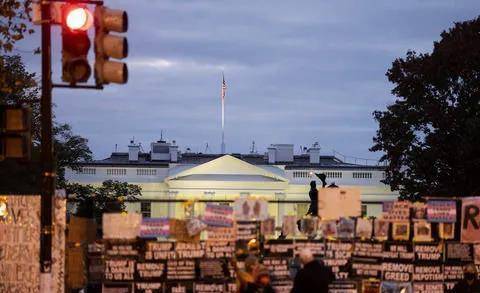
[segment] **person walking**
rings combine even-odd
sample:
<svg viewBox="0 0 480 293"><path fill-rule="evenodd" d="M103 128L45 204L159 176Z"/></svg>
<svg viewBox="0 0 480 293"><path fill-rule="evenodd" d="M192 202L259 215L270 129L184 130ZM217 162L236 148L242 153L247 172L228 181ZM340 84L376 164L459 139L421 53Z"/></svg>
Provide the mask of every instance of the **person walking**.
<svg viewBox="0 0 480 293"><path fill-rule="evenodd" d="M275 293L275 291L271 285L270 277L270 273L267 267L261 264L256 267L255 273L254 271L255 278L255 282L251 283L248 284L245 293Z"/></svg>
<svg viewBox="0 0 480 293"><path fill-rule="evenodd" d="M299 257L301 262L303 266L298 272L295 277L293 287L290 293L328 293L328 288L330 283L334 281L335 277L330 268L326 267L323 263L315 259L310 249L307 248L300 251Z"/></svg>
<svg viewBox="0 0 480 293"><path fill-rule="evenodd" d="M452 291L452 292L457 293L480 293L480 282L477 277L478 272L475 265L470 263L471 264L467 264L464 268L464 279L458 282L454 287Z"/></svg>

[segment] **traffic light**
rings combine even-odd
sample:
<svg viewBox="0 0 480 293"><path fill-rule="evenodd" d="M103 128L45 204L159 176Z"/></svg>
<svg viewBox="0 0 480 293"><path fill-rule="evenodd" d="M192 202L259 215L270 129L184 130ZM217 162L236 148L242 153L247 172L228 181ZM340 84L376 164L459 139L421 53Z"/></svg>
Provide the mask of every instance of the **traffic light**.
<svg viewBox="0 0 480 293"><path fill-rule="evenodd" d="M29 159L31 151L31 110L29 107L9 106L0 106L0 161L7 159Z"/></svg>
<svg viewBox="0 0 480 293"><path fill-rule="evenodd" d="M87 57L91 44L87 31L93 25L93 18L92 14L86 6L73 4L64 4L62 12L62 80L71 84L75 84L81 82L86 82L91 74L91 69Z"/></svg>
<svg viewBox="0 0 480 293"><path fill-rule="evenodd" d="M100 5L96 7L94 16L95 20L95 76L96 84L100 86L104 84L113 83L117 83L122 84L127 82L128 78L128 71L126 63L115 61L111 61L110 58L122 59L128 56L128 44L126 38L118 35L110 34L110 32L114 32L123 33L127 31L128 27L128 20L127 13L122 10L114 10Z"/></svg>

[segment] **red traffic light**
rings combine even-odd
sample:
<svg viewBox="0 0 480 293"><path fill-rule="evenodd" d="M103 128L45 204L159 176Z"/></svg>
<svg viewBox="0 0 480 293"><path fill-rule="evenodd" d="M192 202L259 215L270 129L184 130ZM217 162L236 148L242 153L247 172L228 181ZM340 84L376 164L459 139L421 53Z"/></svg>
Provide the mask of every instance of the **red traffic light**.
<svg viewBox="0 0 480 293"><path fill-rule="evenodd" d="M85 7L77 6L68 6L64 11L64 20L66 27L73 31L86 31L92 26L93 22L93 16L91 12Z"/></svg>

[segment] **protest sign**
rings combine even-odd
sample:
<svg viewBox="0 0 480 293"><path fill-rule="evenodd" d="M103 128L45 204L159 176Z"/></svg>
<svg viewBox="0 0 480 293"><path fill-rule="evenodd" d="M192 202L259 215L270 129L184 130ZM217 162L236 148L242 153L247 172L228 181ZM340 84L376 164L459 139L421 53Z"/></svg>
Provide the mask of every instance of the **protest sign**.
<svg viewBox="0 0 480 293"><path fill-rule="evenodd" d="M265 236L270 235L274 235L275 233L275 219L273 218L268 218L268 219L261 221L261 234Z"/></svg>
<svg viewBox="0 0 480 293"><path fill-rule="evenodd" d="M135 266L136 260L134 259L106 259L105 262L105 270L104 279L109 282L118 281L118 282L133 281L134 279Z"/></svg>
<svg viewBox="0 0 480 293"><path fill-rule="evenodd" d="M445 251L446 255L446 260L450 262L453 261L467 262L471 262L473 259L473 252L472 245L470 244L455 242L447 242Z"/></svg>
<svg viewBox="0 0 480 293"><path fill-rule="evenodd" d="M145 260L160 260L175 259L176 257L176 253L174 249L174 243L172 242L164 242L150 241L146 243L145 252Z"/></svg>
<svg viewBox="0 0 480 293"><path fill-rule="evenodd" d="M377 280L371 280L363 279L362 282L362 288L361 292L364 293L380 293L381 291L381 282Z"/></svg>
<svg viewBox="0 0 480 293"><path fill-rule="evenodd" d="M245 221L260 220L264 220L268 218L268 205L267 201L263 199L251 198L237 198L234 203L234 212L236 220Z"/></svg>
<svg viewBox="0 0 480 293"><path fill-rule="evenodd" d="M465 243L480 243L480 197L468 197L462 199L462 207L461 230L461 241Z"/></svg>
<svg viewBox="0 0 480 293"><path fill-rule="evenodd" d="M194 285L194 292L197 293L204 293L225 292L224 284L222 283L215 283L199 282L195 282Z"/></svg>
<svg viewBox="0 0 480 293"><path fill-rule="evenodd" d="M162 293L163 291L163 287L161 282L135 282L135 292L144 293Z"/></svg>
<svg viewBox="0 0 480 293"><path fill-rule="evenodd" d="M135 239L140 233L140 227L142 220L141 214L135 213L104 213L102 221L103 227L103 239Z"/></svg>
<svg viewBox="0 0 480 293"><path fill-rule="evenodd" d="M317 217L313 217L307 216L300 219L300 230L304 235L308 236L312 236L316 235L317 231L318 219Z"/></svg>
<svg viewBox="0 0 480 293"><path fill-rule="evenodd" d="M349 242L328 241L326 244L325 256L323 260L326 266L330 267L335 275L337 280L347 279L349 275L349 270L348 265L350 261L353 250L353 243Z"/></svg>
<svg viewBox="0 0 480 293"><path fill-rule="evenodd" d="M456 222L456 202L453 200L427 200L427 220L430 222L435 222L452 223Z"/></svg>
<svg viewBox="0 0 480 293"><path fill-rule="evenodd" d="M427 242L432 241L431 230L431 224L425 221L419 221L414 223L414 234L413 241L418 242Z"/></svg>
<svg viewBox="0 0 480 293"><path fill-rule="evenodd" d="M294 245L294 249L295 255L298 255L302 249L308 248L314 255L316 257L323 257L325 256L326 248L326 243L320 240L297 240Z"/></svg>
<svg viewBox="0 0 480 293"><path fill-rule="evenodd" d="M323 188L319 190L318 197L319 200L318 205L318 216L323 220L339 219L341 217L356 217L361 215L361 209L360 190L356 188Z"/></svg>
<svg viewBox="0 0 480 293"><path fill-rule="evenodd" d="M271 282L272 286L276 292L290 292L293 286L293 281L290 277L289 265L288 264L288 259L281 257L267 257L263 259L263 264L267 267L271 274Z"/></svg>
<svg viewBox="0 0 480 293"><path fill-rule="evenodd" d="M444 293L444 289L443 282L414 282L413 285L413 292L416 293Z"/></svg>
<svg viewBox="0 0 480 293"><path fill-rule="evenodd" d="M357 218L355 236L358 238L369 239L372 237L373 227L373 220L364 218Z"/></svg>
<svg viewBox="0 0 480 293"><path fill-rule="evenodd" d="M233 227L233 208L229 206L216 204L207 203L205 209L203 217L203 222L209 226L222 227Z"/></svg>
<svg viewBox="0 0 480 293"><path fill-rule="evenodd" d="M409 240L410 236L410 222L394 222L392 225L392 238L395 240Z"/></svg>
<svg viewBox="0 0 480 293"><path fill-rule="evenodd" d="M350 239L354 237L355 226L355 222L354 220L350 218L346 218L342 217L338 222L337 229L337 237L345 239Z"/></svg>
<svg viewBox="0 0 480 293"><path fill-rule="evenodd" d="M200 239L200 234L195 235L191 236L188 232L187 225L187 221L183 220L175 219L170 219L170 224L169 222L170 227L171 235L176 239L179 241L188 242L198 242Z"/></svg>
<svg viewBox="0 0 480 293"><path fill-rule="evenodd" d="M422 244L414 244L414 248L415 258L417 262L419 262L424 261L429 263L436 262L441 262L443 258L443 244L441 243L424 243Z"/></svg>
<svg viewBox="0 0 480 293"><path fill-rule="evenodd" d="M382 213L381 219L391 222L403 222L410 221L410 211L411 203L407 201L394 201L393 203L389 202L387 206L391 205L391 207L385 208L384 206L385 212Z"/></svg>
<svg viewBox="0 0 480 293"><path fill-rule="evenodd" d="M196 275L195 274L195 261L192 259L178 259L176 260L168 260L167 263L167 271L166 269L167 274L166 276L167 280L194 280Z"/></svg>
<svg viewBox="0 0 480 293"><path fill-rule="evenodd" d="M322 219L320 227L320 232L323 238L336 238L337 236L337 220L329 220L323 221Z"/></svg>
<svg viewBox="0 0 480 293"><path fill-rule="evenodd" d="M455 231L455 224L453 223L443 223L443 222L438 224L439 236L440 238L445 240L454 239Z"/></svg>
<svg viewBox="0 0 480 293"><path fill-rule="evenodd" d="M141 223L140 230L140 237L145 238L168 237L170 233L170 229L169 220L168 218L143 218Z"/></svg>
<svg viewBox="0 0 480 293"><path fill-rule="evenodd" d="M413 221L417 221L421 220L423 221L427 220L427 207L425 203L421 202L415 202L411 205L412 207L412 219Z"/></svg>
<svg viewBox="0 0 480 293"><path fill-rule="evenodd" d="M257 239L259 230L259 226L258 222L254 221L238 221L236 227L236 232L237 240L246 240Z"/></svg>
<svg viewBox="0 0 480 293"><path fill-rule="evenodd" d="M236 239L236 227L234 226L232 227L207 227L207 237L208 241L222 241L220 242L227 241L235 241Z"/></svg>
<svg viewBox="0 0 480 293"><path fill-rule="evenodd" d="M414 258L413 246L412 243L402 243L390 242L386 242L384 246L383 256L384 258L392 261L396 261L401 260L407 262L411 262Z"/></svg>
<svg viewBox="0 0 480 293"><path fill-rule="evenodd" d="M6 204L6 217L0 217L0 292L38 292L40 289L40 270L39 266L40 238L40 196L33 196L16 195L12 196L2 196L2 202Z"/></svg>
<svg viewBox="0 0 480 293"><path fill-rule="evenodd" d="M274 256L293 257L294 253L294 248L293 241L284 239L285 240L274 239L270 239L272 240L267 240L264 244L264 254L267 256Z"/></svg>
<svg viewBox="0 0 480 293"><path fill-rule="evenodd" d="M383 279L384 281L403 282L412 282L412 275L414 271L414 265L411 263L386 262L385 262L382 263Z"/></svg>
<svg viewBox="0 0 480 293"><path fill-rule="evenodd" d="M374 234L375 239L380 241L384 241L388 239L389 226L389 222L384 220L378 219L374 221Z"/></svg>
<svg viewBox="0 0 480 293"><path fill-rule="evenodd" d="M282 234L286 236L287 235L296 235L297 229L297 223L296 225L297 220L296 216L290 215L286 215L283 219L282 230Z"/></svg>

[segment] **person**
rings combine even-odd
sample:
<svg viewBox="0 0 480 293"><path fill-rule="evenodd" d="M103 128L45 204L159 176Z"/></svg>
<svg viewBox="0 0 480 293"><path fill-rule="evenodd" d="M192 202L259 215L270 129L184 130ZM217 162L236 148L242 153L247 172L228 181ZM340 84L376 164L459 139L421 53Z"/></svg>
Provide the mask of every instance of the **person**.
<svg viewBox="0 0 480 293"><path fill-rule="evenodd" d="M327 293L328 291L329 284L332 283L335 277L330 268L326 267L323 263L315 259L310 249L306 248L300 251L299 257L303 267L299 270L294 279L294 284L291 293L308 293L312 292L319 293Z"/></svg>
<svg viewBox="0 0 480 293"><path fill-rule="evenodd" d="M307 213L307 215L317 216L318 214L318 191L316 187L316 183L315 181L311 181L310 183L310 187L309 196L311 201L309 209Z"/></svg>
<svg viewBox="0 0 480 293"><path fill-rule="evenodd" d="M267 267L261 264L256 267L254 275L255 275L255 280L253 283L249 283L246 288L245 293L275 293L275 291L271 285L270 278L270 274Z"/></svg>
<svg viewBox="0 0 480 293"><path fill-rule="evenodd" d="M452 291L452 292L457 293L480 293L480 283L477 277L477 270L475 265L471 263L467 264L464 268L464 279L458 282L454 287Z"/></svg>
<svg viewBox="0 0 480 293"><path fill-rule="evenodd" d="M254 272L259 264L258 258L257 257L253 255L249 255L245 260L245 268L242 270L238 269L237 264L235 260L233 260L233 266L235 270L237 279L237 291L238 293L242 293L246 292L246 289L249 283L254 283L255 279L254 278Z"/></svg>

